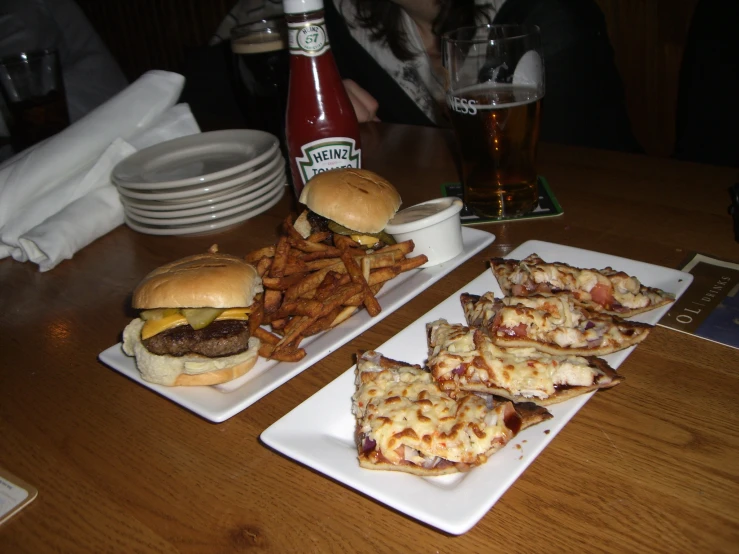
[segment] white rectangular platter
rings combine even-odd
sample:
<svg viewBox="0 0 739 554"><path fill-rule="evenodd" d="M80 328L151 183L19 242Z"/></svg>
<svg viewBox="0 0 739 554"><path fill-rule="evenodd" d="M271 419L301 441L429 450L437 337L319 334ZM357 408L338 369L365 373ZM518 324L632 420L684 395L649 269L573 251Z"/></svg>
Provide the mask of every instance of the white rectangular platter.
<svg viewBox="0 0 739 554"><path fill-rule="evenodd" d="M463 252L448 262L428 268L412 270L398 276L383 287L377 297L382 309L381 313L373 318L366 311L362 310L334 329L301 342L307 353L299 362L278 362L260 358L254 368L242 377L223 385L198 387L168 387L147 382L141 378L133 359L122 352L121 343L111 346L98 356L102 362L144 386L213 422L222 422L239 413L279 386L300 373L381 320L493 242L496 236L484 231L463 227Z"/></svg>
<svg viewBox="0 0 739 554"><path fill-rule="evenodd" d="M355 422L351 410L351 397L354 391L354 367L336 379L263 432L261 438L268 446L409 516L452 534L463 534L478 522L592 395L584 395L550 407L552 419L524 431L483 465L467 473L427 478L398 472L365 470L359 467L354 439ZM663 289L679 297L689 286L693 276L684 272L590 251L539 241L527 241L506 257L520 259L537 252L545 261L565 262L575 266L600 269L609 266L636 276L646 285ZM425 323L443 318L452 323L465 323L459 297L462 291L478 295L491 290L498 296L503 295L491 271L487 270L376 350L387 357L414 364L424 364L427 354ZM633 319L654 325L670 307L666 306L637 316ZM632 351L633 347L605 357L612 367L618 368Z"/></svg>

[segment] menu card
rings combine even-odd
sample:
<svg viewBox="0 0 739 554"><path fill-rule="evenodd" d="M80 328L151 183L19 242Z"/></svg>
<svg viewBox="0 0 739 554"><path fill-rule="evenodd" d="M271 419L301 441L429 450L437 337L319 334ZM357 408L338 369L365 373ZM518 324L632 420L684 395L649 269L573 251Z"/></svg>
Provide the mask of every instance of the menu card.
<svg viewBox="0 0 739 554"><path fill-rule="evenodd" d="M674 303L670 310L660 321L659 325L729 346L735 348L739 348L739 264L713 258L696 252L682 270L694 275L694 280L678 301Z"/></svg>
<svg viewBox="0 0 739 554"><path fill-rule="evenodd" d="M501 222L533 219L558 216L563 214L563 210L550 188L548 183L544 177L538 175L538 187L539 201L537 206L534 211L528 214L513 216L505 216L497 218L487 218L478 216L474 214L465 206L460 213L461 221L463 225L472 225ZM463 192L461 183L444 183L442 186L442 195L463 198Z"/></svg>

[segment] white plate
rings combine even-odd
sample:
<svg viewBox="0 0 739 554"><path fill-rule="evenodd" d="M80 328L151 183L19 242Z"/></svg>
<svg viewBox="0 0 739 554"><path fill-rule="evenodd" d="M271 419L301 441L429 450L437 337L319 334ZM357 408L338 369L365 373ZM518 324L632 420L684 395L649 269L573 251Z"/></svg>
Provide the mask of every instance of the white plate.
<svg viewBox="0 0 739 554"><path fill-rule="evenodd" d="M270 180L263 186L232 198L227 198L223 200L219 198L207 201L204 205L185 209L165 210L167 211L143 209L130 205L124 203L124 208L127 214L131 215L135 214L144 217L154 218L158 220L165 219L174 219L205 214L210 214L245 204L249 201L261 197L279 186L283 186L286 181L286 174L282 167L275 176L271 176Z"/></svg>
<svg viewBox="0 0 739 554"><path fill-rule="evenodd" d="M262 165L249 171L236 174L225 178L196 185L169 190L165 192L145 192L131 190L121 186L117 186L118 193L124 197L142 200L164 200L174 204L183 201L203 200L214 198L221 195L229 189L234 189L247 184L256 188L261 180L262 176L273 173L284 165L284 158L280 155L271 158Z"/></svg>
<svg viewBox="0 0 739 554"><path fill-rule="evenodd" d="M156 212L178 211L209 206L218 203L237 198L253 192L270 185L272 181L278 178L284 178L286 165L282 164L256 181L246 181L239 185L216 194L188 199L168 200L142 200L129 198L125 196L120 196L121 202L128 208L132 207L139 209Z"/></svg>
<svg viewBox="0 0 739 554"><path fill-rule="evenodd" d="M494 241L495 236L485 231L464 227L463 231L464 251L457 257L435 267L411 270L400 275L383 287L377 296L383 311L373 319L365 310L359 312L334 329L303 341L300 345L305 347L307 354L301 361L293 363L259 359L254 368L244 376L227 384L210 387L169 387L152 384L142 380L133 359L123 354L120 344L114 345L100 354L99 359L109 366L145 386L213 422L222 422L237 414L276 388L308 368L400 307Z"/></svg>
<svg viewBox="0 0 739 554"><path fill-rule="evenodd" d="M286 179L284 172L272 181L270 186L263 187L247 195L229 202L232 206L222 209L218 209L214 206L209 206L204 209L194 210L203 212L179 217L161 217L162 212L153 212L155 217L139 214L133 209L126 209L126 215L132 220L142 223L160 226L185 225L191 225L202 222L216 220L233 215L258 206L264 204L265 199L271 198L277 189L284 187Z"/></svg>
<svg viewBox="0 0 739 554"><path fill-rule="evenodd" d="M351 411L351 396L355 391L353 367L261 433L262 440L272 448L407 515L452 534L462 534L476 524L593 394L586 395L549 407L553 419L523 431L507 446L492 456L487 463L467 473L427 478L397 472L365 470L359 467L354 439L355 421ZM688 273L603 254L540 241L527 241L507 256L518 260L537 252L544 260L565 262L578 266L601 268L609 266L637 276L646 285L662 288L679 296L686 290L693 277ZM461 292L477 294L492 291L498 296L502 294L491 271L487 270L376 350L388 357L411 363L423 364L427 356L425 324L442 317L453 323L464 323L464 316L459 299ZM670 307L666 306L633 319L655 324ZM605 357L614 368L619 367L634 347Z"/></svg>
<svg viewBox="0 0 739 554"><path fill-rule="evenodd" d="M276 204L284 194L286 183L282 186L275 187L274 191L259 199L261 204L249 208L234 215L202 223L197 223L185 225L168 225L164 219L160 224L155 225L139 223L131 219L128 214L124 215L125 223L134 230L142 233L154 235L182 235L205 234L223 230L228 227L247 220L267 210Z"/></svg>
<svg viewBox="0 0 739 554"><path fill-rule="evenodd" d="M133 188L157 190L181 187L240 173L275 155L279 145L278 138L268 133L255 130L225 130L194 134L163 142L136 152L116 165L110 175L114 183Z"/></svg>

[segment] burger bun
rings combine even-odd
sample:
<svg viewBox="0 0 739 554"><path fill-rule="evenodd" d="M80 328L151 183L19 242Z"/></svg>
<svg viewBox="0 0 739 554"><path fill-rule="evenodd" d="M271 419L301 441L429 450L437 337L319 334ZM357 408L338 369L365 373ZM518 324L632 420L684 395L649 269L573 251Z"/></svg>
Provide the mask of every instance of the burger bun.
<svg viewBox="0 0 739 554"><path fill-rule="evenodd" d="M395 215L401 204L400 195L391 183L374 172L361 169L336 169L318 174L307 182L301 193L299 201L312 211L349 229L362 233L378 233L383 230L390 219Z"/></svg>
<svg viewBox="0 0 739 554"><path fill-rule="evenodd" d="M255 268L238 257L224 254L210 252L191 256L166 264L150 272L141 282L133 293L132 306L137 309L172 308L219 308L248 307L253 303L255 295L263 290L261 280Z"/></svg>

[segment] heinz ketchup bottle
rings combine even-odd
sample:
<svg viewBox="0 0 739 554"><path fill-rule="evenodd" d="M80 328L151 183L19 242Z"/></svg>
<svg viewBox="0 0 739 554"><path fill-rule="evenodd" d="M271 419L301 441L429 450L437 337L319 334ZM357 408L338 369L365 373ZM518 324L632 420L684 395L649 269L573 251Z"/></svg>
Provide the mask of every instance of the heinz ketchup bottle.
<svg viewBox="0 0 739 554"><path fill-rule="evenodd" d="M282 0L288 27L288 39L290 54L290 78L286 119L286 135L289 159L295 192L298 198L305 183L314 175L329 170L346 167L361 168L361 151L359 127L353 107L344 87L331 51L324 19L323 0Z"/></svg>

